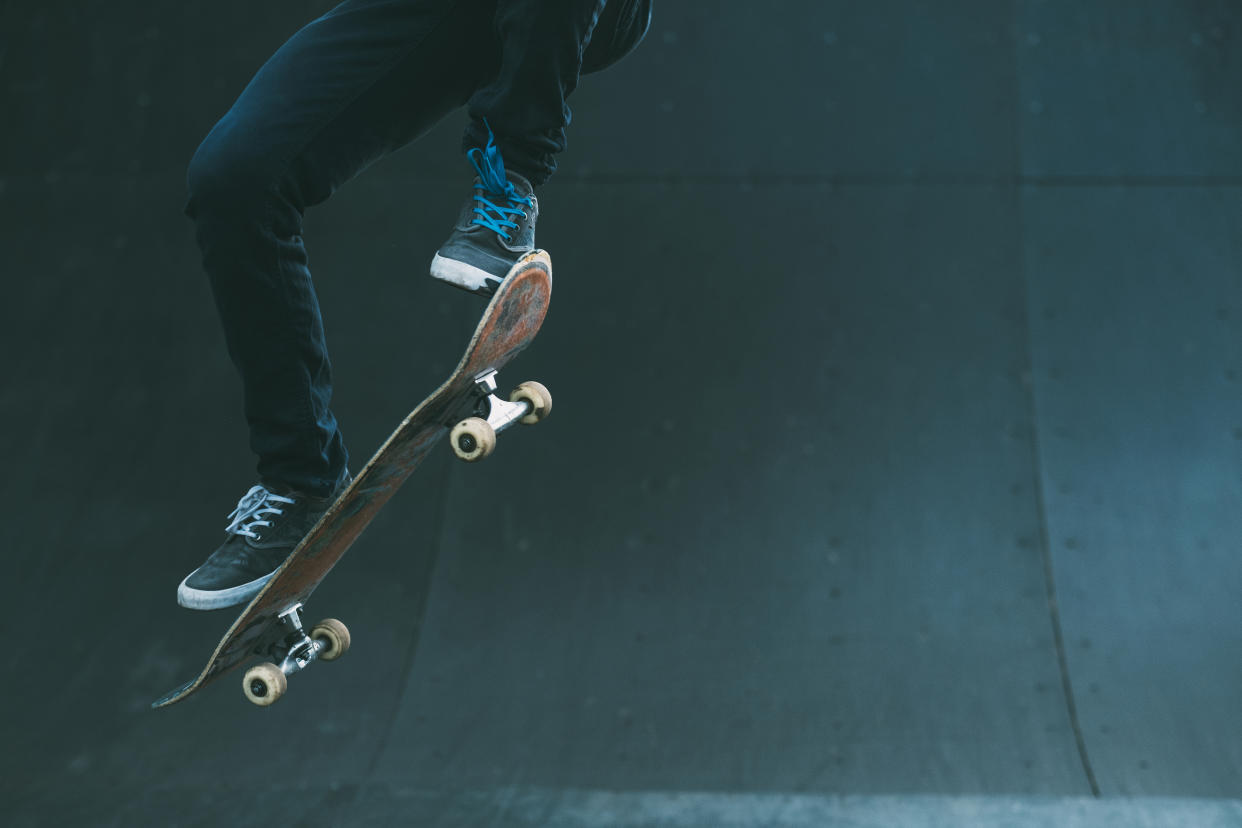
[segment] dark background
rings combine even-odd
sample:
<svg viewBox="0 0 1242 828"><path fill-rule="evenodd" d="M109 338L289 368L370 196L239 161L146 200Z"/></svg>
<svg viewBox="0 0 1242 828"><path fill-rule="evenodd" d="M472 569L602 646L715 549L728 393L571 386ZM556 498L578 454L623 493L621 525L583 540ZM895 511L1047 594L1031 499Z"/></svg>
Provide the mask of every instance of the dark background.
<svg viewBox="0 0 1242 828"><path fill-rule="evenodd" d="M348 659L301 673L275 708L252 708L233 674L186 703L153 713L148 703L199 670L233 613L191 613L174 605L175 586L218 542L229 511L254 479L236 382L182 206L185 165L197 144L270 52L330 2L111 2L7 2L0 13L0 537L3 571L0 821L15 825L807 826L833 824L1242 825L1242 342L1242 9L1233 0L657 2L649 38L623 63L581 81L560 173L541 192L539 243L553 254L557 288L544 332L501 381L537 378L553 389L556 412L537 430L507 434L487 464L467 468L441 449L418 471L314 596L307 613L343 617L355 636ZM425 274L470 184L458 114L309 213L307 235L338 376L336 406L357 467L455 362L482 306Z"/></svg>

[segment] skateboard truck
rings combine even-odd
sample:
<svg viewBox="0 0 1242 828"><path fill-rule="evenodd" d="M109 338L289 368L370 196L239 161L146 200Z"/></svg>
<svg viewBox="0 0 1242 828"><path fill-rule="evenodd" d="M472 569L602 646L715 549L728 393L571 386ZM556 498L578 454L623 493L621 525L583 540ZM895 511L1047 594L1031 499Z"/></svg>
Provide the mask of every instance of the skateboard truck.
<svg viewBox="0 0 1242 828"><path fill-rule="evenodd" d="M276 635L286 633L266 647L266 651L261 647L258 651L272 659L247 669L243 682L244 692L250 701L261 706L270 705L281 697L287 688L287 677L304 669L317 660L331 661L343 655L350 645L348 629L337 619L324 619L307 633L304 628L299 614L304 605L297 603L279 615Z"/></svg>
<svg viewBox="0 0 1242 828"><path fill-rule="evenodd" d="M324 642L315 640L306 633L302 625L299 613L303 605L299 603L279 616L282 628L288 631L281 644L273 645L270 652L275 656L283 649L286 654L278 665L286 677L305 668L318 657L319 653L328 645Z"/></svg>
<svg viewBox="0 0 1242 828"><path fill-rule="evenodd" d="M472 405L476 415L461 420L452 430L450 441L456 456L469 462L480 460L491 454L495 447L497 434L517 423L530 424L538 423L551 412L552 398L546 387L536 382L524 382L512 391L508 401L497 395L497 371L489 370L476 376Z"/></svg>

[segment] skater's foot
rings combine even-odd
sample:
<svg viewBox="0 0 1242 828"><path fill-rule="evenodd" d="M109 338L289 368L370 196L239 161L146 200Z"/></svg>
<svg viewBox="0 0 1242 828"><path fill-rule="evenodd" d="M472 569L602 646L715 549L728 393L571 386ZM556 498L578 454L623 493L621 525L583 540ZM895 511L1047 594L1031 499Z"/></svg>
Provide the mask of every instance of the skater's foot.
<svg viewBox="0 0 1242 828"><path fill-rule="evenodd" d="M506 172L501 154L490 136L486 149L470 149L468 156L477 173L472 194L466 201L450 237L435 255L431 265L431 276L465 290L484 295L493 294L513 265L526 253L534 249L538 203L528 179L514 172Z"/></svg>
<svg viewBox="0 0 1242 828"><path fill-rule="evenodd" d="M180 584L177 594L178 604L191 609L210 610L247 603L262 589L300 541L352 480L347 471L334 491L326 497L314 497L289 490L270 490L261 485L254 486L242 498L232 514L226 531L228 538L206 561Z"/></svg>

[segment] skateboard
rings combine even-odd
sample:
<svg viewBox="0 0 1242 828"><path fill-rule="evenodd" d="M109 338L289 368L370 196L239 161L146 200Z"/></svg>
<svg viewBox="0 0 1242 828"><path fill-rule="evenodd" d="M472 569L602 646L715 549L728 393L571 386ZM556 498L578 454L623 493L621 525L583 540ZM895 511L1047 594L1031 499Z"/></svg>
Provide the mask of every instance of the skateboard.
<svg viewBox="0 0 1242 828"><path fill-rule="evenodd" d="M302 622L303 605L384 504L446 434L455 454L465 461L477 461L491 454L501 431L517 423L536 424L551 411L551 396L543 385L532 381L519 385L506 400L497 395L497 372L532 341L546 316L551 294L551 261L545 251L535 250L518 260L491 299L454 373L402 422L228 629L198 676L151 703L155 709L179 702L256 656L265 660L247 670L242 684L246 697L256 705L268 706L286 694L288 677L317 661L333 661L349 650L349 631L341 621L328 617L307 631Z"/></svg>

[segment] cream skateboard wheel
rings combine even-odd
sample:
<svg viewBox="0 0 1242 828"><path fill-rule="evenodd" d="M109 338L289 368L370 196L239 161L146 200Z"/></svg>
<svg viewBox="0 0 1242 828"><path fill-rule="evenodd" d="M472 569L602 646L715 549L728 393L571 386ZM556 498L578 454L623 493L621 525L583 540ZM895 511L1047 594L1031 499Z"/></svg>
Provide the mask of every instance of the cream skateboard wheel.
<svg viewBox="0 0 1242 828"><path fill-rule="evenodd" d="M493 452L496 445L496 432L486 420L472 416L460 422L451 432L451 441L455 454L463 460L470 462L481 460Z"/></svg>
<svg viewBox="0 0 1242 828"><path fill-rule="evenodd" d="M270 662L264 662L248 669L244 677L243 686L246 697L253 703L260 706L269 706L283 696L287 688L287 678L280 668Z"/></svg>
<svg viewBox="0 0 1242 828"><path fill-rule="evenodd" d="M332 661L342 656L348 651L351 641L350 634L345 624L335 618L326 618L321 621L311 630L310 635L312 639L325 645L323 650L318 654L317 658L324 661Z"/></svg>
<svg viewBox="0 0 1242 828"><path fill-rule="evenodd" d="M547 417L552 407L552 396L546 387L540 383L533 381L528 381L521 384L510 393L510 402L524 402L530 405L531 409L530 413L521 418L520 422L524 424L535 424Z"/></svg>

